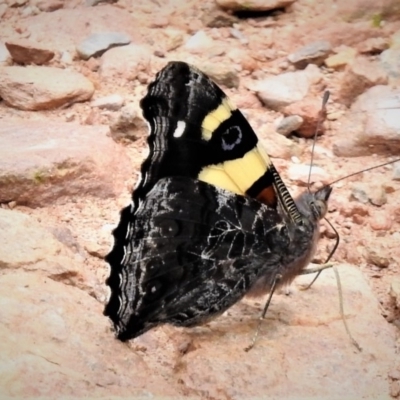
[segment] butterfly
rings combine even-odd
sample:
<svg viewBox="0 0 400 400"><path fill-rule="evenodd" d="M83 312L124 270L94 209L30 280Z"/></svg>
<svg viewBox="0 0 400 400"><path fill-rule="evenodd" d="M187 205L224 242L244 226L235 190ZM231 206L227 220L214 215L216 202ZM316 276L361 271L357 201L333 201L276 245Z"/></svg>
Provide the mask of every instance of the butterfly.
<svg viewBox="0 0 400 400"><path fill-rule="evenodd" d="M198 69L184 62L170 62L156 75L140 105L150 130L148 140L149 154L141 167L141 179L133 192L131 204L122 210L119 224L113 232L114 245L106 260L110 266L110 274L106 281L110 289L110 296L103 313L113 322L117 338L124 341L134 338L161 324L189 327L202 324L221 314L247 294L256 295L268 293L275 284L287 284L305 268L314 254L319 232L319 221L326 214L331 187L327 186L314 193L307 191L294 201L247 120L217 85Z"/></svg>

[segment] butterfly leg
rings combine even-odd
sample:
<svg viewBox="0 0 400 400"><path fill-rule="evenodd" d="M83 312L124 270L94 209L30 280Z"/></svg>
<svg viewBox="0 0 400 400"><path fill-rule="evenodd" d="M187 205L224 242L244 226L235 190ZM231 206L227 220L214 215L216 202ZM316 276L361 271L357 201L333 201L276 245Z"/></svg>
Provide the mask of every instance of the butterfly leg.
<svg viewBox="0 0 400 400"><path fill-rule="evenodd" d="M327 263L320 265L317 267L304 269L300 274L301 275L316 273L315 277L313 279L309 284L302 287L301 286L301 290L308 290L314 283L318 278L322 271L326 269L331 268L336 264L333 263Z"/></svg>
<svg viewBox="0 0 400 400"><path fill-rule="evenodd" d="M358 343L353 337L348 326L344 311L343 296L342 288L340 279L338 271L336 267L336 263L326 263L314 268L308 268L302 271L301 275L313 273L318 273L311 282L311 283L305 286L301 287L301 290L308 290L316 280L324 269L333 268L335 275L337 283L339 299L339 303L340 313L346 332L352 344L356 347L358 351L362 351L361 347Z"/></svg>
<svg viewBox="0 0 400 400"><path fill-rule="evenodd" d="M265 317L267 311L271 302L272 298L273 295L277 286L282 278L282 275L278 274L277 274L274 279L272 285L269 295L261 315L259 318L257 327L251 343L248 347L245 348L246 353L247 352L253 348L255 344L258 337L262 322Z"/></svg>

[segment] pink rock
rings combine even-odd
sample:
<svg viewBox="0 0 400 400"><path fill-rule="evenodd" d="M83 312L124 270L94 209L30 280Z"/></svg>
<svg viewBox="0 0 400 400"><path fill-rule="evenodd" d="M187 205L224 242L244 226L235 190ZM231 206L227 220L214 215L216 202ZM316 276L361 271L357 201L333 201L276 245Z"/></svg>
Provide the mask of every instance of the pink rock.
<svg viewBox="0 0 400 400"><path fill-rule="evenodd" d="M29 66L25 67L15 66L3 67L0 72L0 97L8 104L16 108L24 110L45 110L69 105L76 102L86 101L91 98L94 92L94 87L92 82L78 72L70 70L49 67Z"/></svg>
<svg viewBox="0 0 400 400"><path fill-rule="evenodd" d="M43 44L36 43L26 39L17 39L19 40L6 41L5 44L15 62L21 64L33 64L40 65L45 64L53 58L55 53L50 49L42 45Z"/></svg>
<svg viewBox="0 0 400 400"><path fill-rule="evenodd" d="M90 194L103 198L115 195L123 190L125 183L132 173L130 163L122 147L116 144L109 136L109 128L104 126L82 126L72 123L59 123L44 121L30 121L17 123L10 121L2 121L0 128L0 202L7 202L13 200L20 204L43 206L61 197L69 197L84 194Z"/></svg>

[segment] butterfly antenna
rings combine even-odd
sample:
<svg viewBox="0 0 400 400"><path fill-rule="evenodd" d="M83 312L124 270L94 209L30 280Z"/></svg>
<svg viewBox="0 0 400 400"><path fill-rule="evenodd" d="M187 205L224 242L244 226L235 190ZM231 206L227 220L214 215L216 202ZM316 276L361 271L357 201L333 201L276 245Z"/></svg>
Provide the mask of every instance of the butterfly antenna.
<svg viewBox="0 0 400 400"><path fill-rule="evenodd" d="M343 177L337 179L329 183L327 186L331 186L341 181L349 178L355 176L364 172L370 171L381 167L392 164L396 162L400 161L400 158L399 158L383 163L364 169L350 174Z"/></svg>
<svg viewBox="0 0 400 400"><path fill-rule="evenodd" d="M326 111L326 105L328 101L330 96L330 92L329 91L325 91L323 97L321 109L319 112L319 118L318 116L317 126L314 135L311 152L310 166L307 183L307 187L309 192L310 192L310 185L312 169L314 157L314 153L316 140L322 124L324 119L324 115Z"/></svg>

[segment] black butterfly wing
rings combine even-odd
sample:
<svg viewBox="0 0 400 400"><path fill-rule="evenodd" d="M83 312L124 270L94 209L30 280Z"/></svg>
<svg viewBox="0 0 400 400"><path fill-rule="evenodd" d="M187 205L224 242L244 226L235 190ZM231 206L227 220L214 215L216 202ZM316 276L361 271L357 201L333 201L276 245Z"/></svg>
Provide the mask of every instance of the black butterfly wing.
<svg viewBox="0 0 400 400"><path fill-rule="evenodd" d="M142 198L160 178L171 176L184 176L199 179L239 194L246 194L255 198L264 190L263 197L267 205L276 206L276 196L272 187L273 177L267 166L272 165L268 156L259 145L257 136L242 114L215 83L199 70L183 62L171 62L157 74L156 79L149 86L147 95L141 100L142 113L150 126L151 133L148 140L150 151L149 156L142 166L142 182L135 192Z"/></svg>
<svg viewBox="0 0 400 400"><path fill-rule="evenodd" d="M282 257L280 250L288 246L289 240L285 229L276 230L281 220L276 211L268 208L256 201L239 196L199 181L186 178L170 178L159 180L137 209L134 220L129 226L127 232L128 243L119 269L113 268L107 283L113 291L104 313L113 320L119 340L128 340L161 323L169 323L181 326L197 325L224 311L241 298L263 272L278 265Z"/></svg>
<svg viewBox="0 0 400 400"><path fill-rule="evenodd" d="M290 269L292 261L302 253L312 234L312 228L303 234L297 209L279 176L268 157L259 147L256 135L244 117L229 101L223 92L204 74L184 62L171 62L159 73L141 103L144 115L150 126L149 155L142 166L142 178L133 194L131 205L122 210L120 222L113 233L115 241L112 251L105 258L112 268L107 283L112 292L104 313L113 320L119 339L124 340L135 337L156 325L163 322L188 326L197 324L223 311L240 299L259 277L263 275L263 286L268 287L278 273L285 275L281 267ZM244 193L260 201L244 197ZM186 179L185 185L180 184L180 179Z"/></svg>

